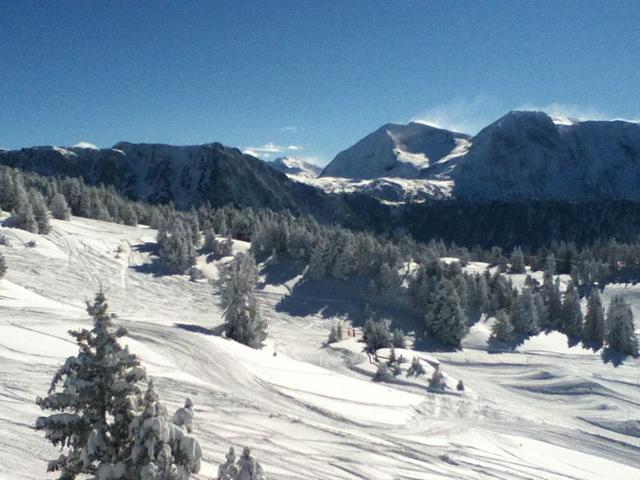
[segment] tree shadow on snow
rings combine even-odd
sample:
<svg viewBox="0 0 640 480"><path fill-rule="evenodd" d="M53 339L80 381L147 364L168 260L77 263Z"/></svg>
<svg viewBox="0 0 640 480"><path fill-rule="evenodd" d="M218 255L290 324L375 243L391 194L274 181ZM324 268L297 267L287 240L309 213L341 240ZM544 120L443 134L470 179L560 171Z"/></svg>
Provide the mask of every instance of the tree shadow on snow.
<svg viewBox="0 0 640 480"><path fill-rule="evenodd" d="M141 253L157 254L158 252L158 246L156 242L146 242L144 243L138 244L133 247L134 250Z"/></svg>
<svg viewBox="0 0 640 480"><path fill-rule="evenodd" d="M180 323L177 323L173 325L180 329L188 331L194 333L198 333L206 335L215 336L220 336L224 330L224 324L219 325L212 329L211 329L197 325Z"/></svg>
<svg viewBox="0 0 640 480"><path fill-rule="evenodd" d="M495 339L490 337L487 343L487 353L492 354L506 353L515 351L519 347L523 345L524 343L531 336L527 335L520 334L515 336L513 340L507 341L503 341Z"/></svg>
<svg viewBox="0 0 640 480"><path fill-rule="evenodd" d="M341 317L349 321L355 326L363 326L367 318L365 314L365 305L369 305L373 310L377 311L377 318L391 320L391 328L401 328L406 331L414 330L416 326L416 317L406 310L400 307L390 306L388 301L382 300L379 296L367 294L367 288L370 279L366 277L355 277L348 280L330 279L312 279L304 278L296 284L289 294L281 299L276 306L276 311L286 313L293 316L300 316L319 315L324 318Z"/></svg>
<svg viewBox="0 0 640 480"><path fill-rule="evenodd" d="M277 260L269 259L264 265L260 272L265 278L262 287L267 284L274 285L285 284L296 277L302 275L306 267L304 263L291 259L286 258Z"/></svg>
<svg viewBox="0 0 640 480"><path fill-rule="evenodd" d="M148 274L152 275L155 277L174 275L178 272L158 262L157 259L153 259L151 262L138 265L134 265L130 267L130 268L139 273Z"/></svg>
<svg viewBox="0 0 640 480"><path fill-rule="evenodd" d="M602 352L601 355L604 363L611 363L615 367L621 366L624 362L630 355L625 354L605 348Z"/></svg>

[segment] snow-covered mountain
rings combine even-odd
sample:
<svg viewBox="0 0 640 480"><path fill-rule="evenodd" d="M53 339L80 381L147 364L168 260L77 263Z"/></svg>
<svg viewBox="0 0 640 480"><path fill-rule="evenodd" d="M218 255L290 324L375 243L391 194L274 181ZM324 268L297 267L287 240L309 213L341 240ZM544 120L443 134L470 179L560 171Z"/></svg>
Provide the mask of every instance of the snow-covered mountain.
<svg viewBox="0 0 640 480"><path fill-rule="evenodd" d="M459 198L502 199L529 199L533 198L567 200L600 199L606 198L640 200L640 127L638 123L623 121L573 121L565 118L551 117L543 112L513 111L485 128L472 139L473 144L467 154L456 159L457 166L451 175L455 183L454 195Z"/></svg>
<svg viewBox="0 0 640 480"><path fill-rule="evenodd" d="M457 198L472 199L543 199L566 200L621 199L640 200L640 126L636 122L621 121L581 121L534 111L514 111L507 114L472 137L416 123L405 125L385 125L339 154L322 172L321 177L344 177L357 180L389 177L446 181L452 182L451 195ZM369 194L367 186L358 190ZM409 191L415 191L416 185L410 184ZM404 199L410 200L412 195L408 192ZM345 184L337 180L336 185Z"/></svg>
<svg viewBox="0 0 640 480"><path fill-rule="evenodd" d="M419 178L425 176L427 171L432 167L439 171L442 163L464 153L468 145L469 136L420 123L412 122L406 125L394 124L386 124L337 155L322 171L321 177L342 177L356 179L370 179L382 177Z"/></svg>
<svg viewBox="0 0 640 480"><path fill-rule="evenodd" d="M271 167L288 175L289 176L294 176L306 178L315 178L322 172L322 168L316 165L297 158L289 157L279 157L271 161L267 162Z"/></svg>
<svg viewBox="0 0 640 480"><path fill-rule="evenodd" d="M262 161L237 149L217 143L189 146L121 142L110 148L97 150L84 148L47 146L0 152L0 164L48 176L80 177L90 184L112 186L119 192L131 198L155 202L173 202L180 207L187 207L208 203L214 206L234 205L238 207L268 208L279 211L288 210L294 213L314 215L318 220L334 222L348 217L353 222L365 221L369 212L375 212L378 202L370 198L350 199L328 194L320 189L294 181Z"/></svg>

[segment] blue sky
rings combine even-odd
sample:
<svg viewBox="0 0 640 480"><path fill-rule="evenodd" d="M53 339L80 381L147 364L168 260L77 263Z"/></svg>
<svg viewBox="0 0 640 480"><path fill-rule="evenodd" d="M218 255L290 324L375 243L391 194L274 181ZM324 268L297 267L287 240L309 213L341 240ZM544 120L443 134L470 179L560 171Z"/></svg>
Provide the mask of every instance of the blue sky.
<svg viewBox="0 0 640 480"><path fill-rule="evenodd" d="M307 157L321 164L384 123L420 119L471 133L513 108L542 108L579 117L636 119L640 117L640 1L499 1L339 0L203 1L0 1L0 146L7 148L47 144L70 145L83 140L105 148L121 140L188 144L218 141L273 157L283 154Z"/></svg>

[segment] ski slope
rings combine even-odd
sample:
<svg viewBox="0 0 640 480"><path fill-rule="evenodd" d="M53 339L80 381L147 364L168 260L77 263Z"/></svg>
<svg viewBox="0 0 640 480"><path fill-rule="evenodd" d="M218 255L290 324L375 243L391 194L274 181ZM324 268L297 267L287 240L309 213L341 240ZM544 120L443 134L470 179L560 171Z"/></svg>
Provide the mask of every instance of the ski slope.
<svg viewBox="0 0 640 480"><path fill-rule="evenodd" d="M33 399L46 393L55 369L78 350L66 331L89 324L83 304L102 285L118 324L128 327L127 345L142 359L163 401L174 411L188 395L195 402L195 431L204 449L204 467L197 479L212 479L229 446L250 446L271 479L366 480L419 479L640 479L640 361L628 360L618 367L603 362L598 352L567 346L565 337L555 333L530 339L514 352L488 353L489 323L479 323L471 329L461 352L420 352L424 358L435 359L452 379L463 379L467 393L429 394L421 385L373 382L357 343L350 339L340 348L321 347L335 318L323 311L294 315L277 306L299 277L292 276L287 285L265 282L261 287L262 313L270 322L268 345L259 352L214 335L222 316L213 287L205 280L191 283L186 276L156 276L149 257L156 237L154 230L76 218L69 222L52 221L52 232L44 237L8 228L0 228L11 240L12 247L0 246L10 270L0 284L0 480L56 478L46 474L46 462L58 454L33 427L40 412ZM640 287L614 286L612 290L621 291L640 306ZM23 245L34 238L38 246L29 249ZM206 274L215 276L215 267L206 265ZM235 249L248 249L247 243L236 242Z"/></svg>

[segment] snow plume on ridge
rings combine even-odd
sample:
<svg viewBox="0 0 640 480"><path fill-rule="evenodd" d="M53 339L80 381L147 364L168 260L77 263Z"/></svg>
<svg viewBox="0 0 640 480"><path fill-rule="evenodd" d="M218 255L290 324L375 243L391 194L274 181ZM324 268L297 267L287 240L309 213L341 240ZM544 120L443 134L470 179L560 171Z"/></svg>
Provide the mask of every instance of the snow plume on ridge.
<svg viewBox="0 0 640 480"><path fill-rule="evenodd" d="M457 97L447 103L436 105L415 116L411 121L428 125L434 127L462 133L475 134L495 118L499 117L502 110L498 102L488 96L483 95L479 95L471 99L461 97Z"/></svg>
<svg viewBox="0 0 640 480"><path fill-rule="evenodd" d="M617 121L617 120L635 123L640 123L640 117L630 118L624 118L611 115L591 107L575 104L568 104L555 102L544 105L537 105L529 103L517 108L516 110L531 111L541 111L547 113L557 125L568 125L579 122L592 120L599 121Z"/></svg>
<svg viewBox="0 0 640 480"><path fill-rule="evenodd" d="M73 145L71 148L89 149L93 150L97 150L99 149L95 144L83 141L80 141Z"/></svg>

